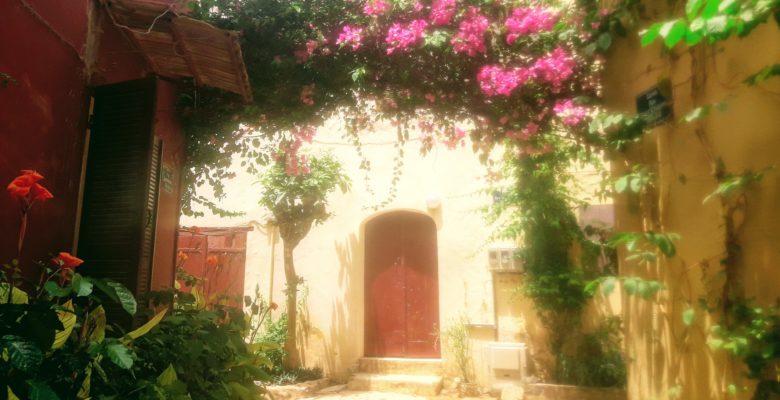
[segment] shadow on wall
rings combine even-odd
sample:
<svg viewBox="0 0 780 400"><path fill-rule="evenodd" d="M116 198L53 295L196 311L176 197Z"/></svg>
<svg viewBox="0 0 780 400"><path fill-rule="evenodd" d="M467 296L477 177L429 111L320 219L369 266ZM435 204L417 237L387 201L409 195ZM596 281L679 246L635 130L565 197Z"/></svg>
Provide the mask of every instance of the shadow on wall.
<svg viewBox="0 0 780 400"><path fill-rule="evenodd" d="M333 379L347 379L349 372L346 367L353 365L362 355L363 345L363 259L362 242L353 232L346 240L333 242L339 259L340 266L338 274L338 294L332 304L332 319L330 337L330 342L324 342L324 352L327 369Z"/></svg>
<svg viewBox="0 0 780 400"><path fill-rule="evenodd" d="M534 308L532 301L523 295L520 289L523 282L523 275L511 273L494 273L496 320L498 333L497 338L499 342L524 342L528 347L529 372L544 380L550 377L550 367L554 365L554 357L550 352L547 344L549 335Z"/></svg>

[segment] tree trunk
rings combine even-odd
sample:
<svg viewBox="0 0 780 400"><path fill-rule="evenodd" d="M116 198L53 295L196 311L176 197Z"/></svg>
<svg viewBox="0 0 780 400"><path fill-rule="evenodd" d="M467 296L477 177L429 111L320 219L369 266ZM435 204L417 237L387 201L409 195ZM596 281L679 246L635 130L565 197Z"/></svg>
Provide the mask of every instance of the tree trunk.
<svg viewBox="0 0 780 400"><path fill-rule="evenodd" d="M296 333L297 323L297 288L299 279L295 271L293 256L293 251L296 245L283 238L283 251L284 267L287 286L286 304L287 320L287 332L284 347L286 354L283 365L287 368L296 368L300 367L300 359L297 347Z"/></svg>

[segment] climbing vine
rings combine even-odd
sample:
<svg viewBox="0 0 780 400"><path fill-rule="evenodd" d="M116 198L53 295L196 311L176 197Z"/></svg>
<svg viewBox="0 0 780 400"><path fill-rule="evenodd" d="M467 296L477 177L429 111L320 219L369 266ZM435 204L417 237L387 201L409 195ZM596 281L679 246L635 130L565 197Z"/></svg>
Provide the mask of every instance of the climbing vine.
<svg viewBox="0 0 780 400"><path fill-rule="evenodd" d="M640 34L643 47L660 40L670 52L682 45L687 47L691 62L691 100L696 106L680 120L680 124L692 124L693 132L709 162L711 175L717 186L702 202L707 203L717 202L723 231L722 254L717 257L721 268L715 275L721 277L716 280L708 269L711 260L703 260L693 267L700 267L705 278L705 294L696 299L691 288L674 287L673 299L689 304L678 316L686 329L697 328L698 314L704 312L720 322L709 326L708 345L713 351L724 350L743 363L747 378L755 380L752 399L767 399L780 393L780 381L777 376L777 364L780 359L780 325L777 305L757 304L746 295L741 276L743 239L741 234L742 218L749 204L751 191L773 167L769 166L759 171L732 172L713 146L703 119L712 112L726 112L729 99L710 104L701 104L708 76L704 60L713 45L733 37L745 37L772 18L780 25L780 3L776 0L687 0L683 11L671 6L672 14L681 17L653 24ZM631 172L614 180L614 191L628 194L630 205L632 198L645 219L645 231L624 233L615 237L613 243L626 246L629 261L648 264L655 263L658 257L675 257L675 242L681 238L677 235L665 232L665 224L659 210L663 205L664 195L657 191L652 164L630 164L625 167ZM779 74L777 64L768 66L745 78L742 83L751 87ZM677 361L671 362L672 371L679 371L684 345L675 342ZM593 283L600 283L605 291L612 290L618 277L605 277ZM750 388L733 382L726 387L732 396ZM668 397L681 398L684 388L677 385L669 388ZM625 284L634 278L620 277L625 289L638 291L639 283ZM645 289L663 290L663 285L646 284ZM690 280L687 267L680 279L685 282ZM624 124L618 124L620 131L629 127Z"/></svg>

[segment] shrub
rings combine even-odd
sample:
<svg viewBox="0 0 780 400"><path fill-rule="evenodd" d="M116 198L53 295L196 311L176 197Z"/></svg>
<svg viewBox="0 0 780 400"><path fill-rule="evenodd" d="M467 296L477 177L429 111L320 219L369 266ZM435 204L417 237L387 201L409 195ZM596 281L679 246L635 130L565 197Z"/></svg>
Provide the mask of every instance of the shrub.
<svg viewBox="0 0 780 400"><path fill-rule="evenodd" d="M250 328L242 310L217 305L211 309L201 309L177 306L156 328L133 345L138 360L129 372L112 369L111 375L120 378L104 382L97 389L104 398L139 399L167 399L174 395L200 400L247 399L256 399L265 391L254 382L268 380L270 376L260 367L272 365L261 352L256 351L261 345L248 345L244 339ZM167 385L162 385L160 376L168 370L170 378Z"/></svg>
<svg viewBox="0 0 780 400"><path fill-rule="evenodd" d="M287 334L288 324L287 315L283 314L275 321L268 321L263 335L260 339L261 342L276 344L278 347L263 351L264 355L268 358L271 363L271 367L264 367L265 372L269 374L272 383L278 385L283 385L323 378L323 373L321 368L305 368L301 367L295 368L286 368L283 363L286 353L283 347Z"/></svg>
<svg viewBox="0 0 780 400"><path fill-rule="evenodd" d="M566 352L560 356L556 373L558 381L569 384L594 387L624 387L626 383L626 367L624 357L621 350L620 328L621 322L620 317L611 317L602 323L595 332L583 334L576 339L571 352Z"/></svg>

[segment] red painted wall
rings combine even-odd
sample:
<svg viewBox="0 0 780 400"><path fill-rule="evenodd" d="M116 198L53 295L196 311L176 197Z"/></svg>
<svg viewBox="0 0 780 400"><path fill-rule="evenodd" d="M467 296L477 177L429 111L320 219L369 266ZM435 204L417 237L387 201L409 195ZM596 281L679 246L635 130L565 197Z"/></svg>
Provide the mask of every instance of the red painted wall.
<svg viewBox="0 0 780 400"><path fill-rule="evenodd" d="M29 218L27 239L22 257L22 265L30 265L31 261L47 259L50 254L62 251L73 251L83 156L87 126L90 85L99 85L143 78L148 74L144 59L107 17L102 19L99 53L95 72L91 82L86 82L84 56L88 23L88 0L0 0L0 71L11 75L19 83L0 90L0 215L0 264L16 257L16 241L19 224L19 206L6 195L4 188L22 169L36 169L47 178L42 182L55 195L54 199L34 207ZM181 170L185 159L183 139L175 113L176 94L175 83L159 80L155 134L164 139L163 162L171 172L171 191L161 188L152 287L156 289L169 286L173 283L176 236L178 224Z"/></svg>
<svg viewBox="0 0 780 400"><path fill-rule="evenodd" d="M37 169L47 178L42 182L56 197L45 204L39 204L34 207L29 220L28 235L22 259L26 263L32 260L46 258L50 252L71 251L77 204L87 112L88 93L83 74L83 64L76 50L82 48L86 31L86 0L72 0L65 2L42 0L26 0L48 22L49 28L25 8L21 0L0 0L0 71L10 74L19 83L0 90L0 183L0 262L6 262L16 256L15 243L19 222L17 204L6 195L5 186L22 169Z"/></svg>
<svg viewBox="0 0 780 400"><path fill-rule="evenodd" d="M185 162L186 156L183 137L179 121L176 116L175 106L177 97L176 84L165 80L158 80L157 108L155 122L155 134L163 140L163 174L161 181L158 208L156 243L152 276L152 290L157 290L172 286L175 278L175 257L180 205L181 187L181 172Z"/></svg>

